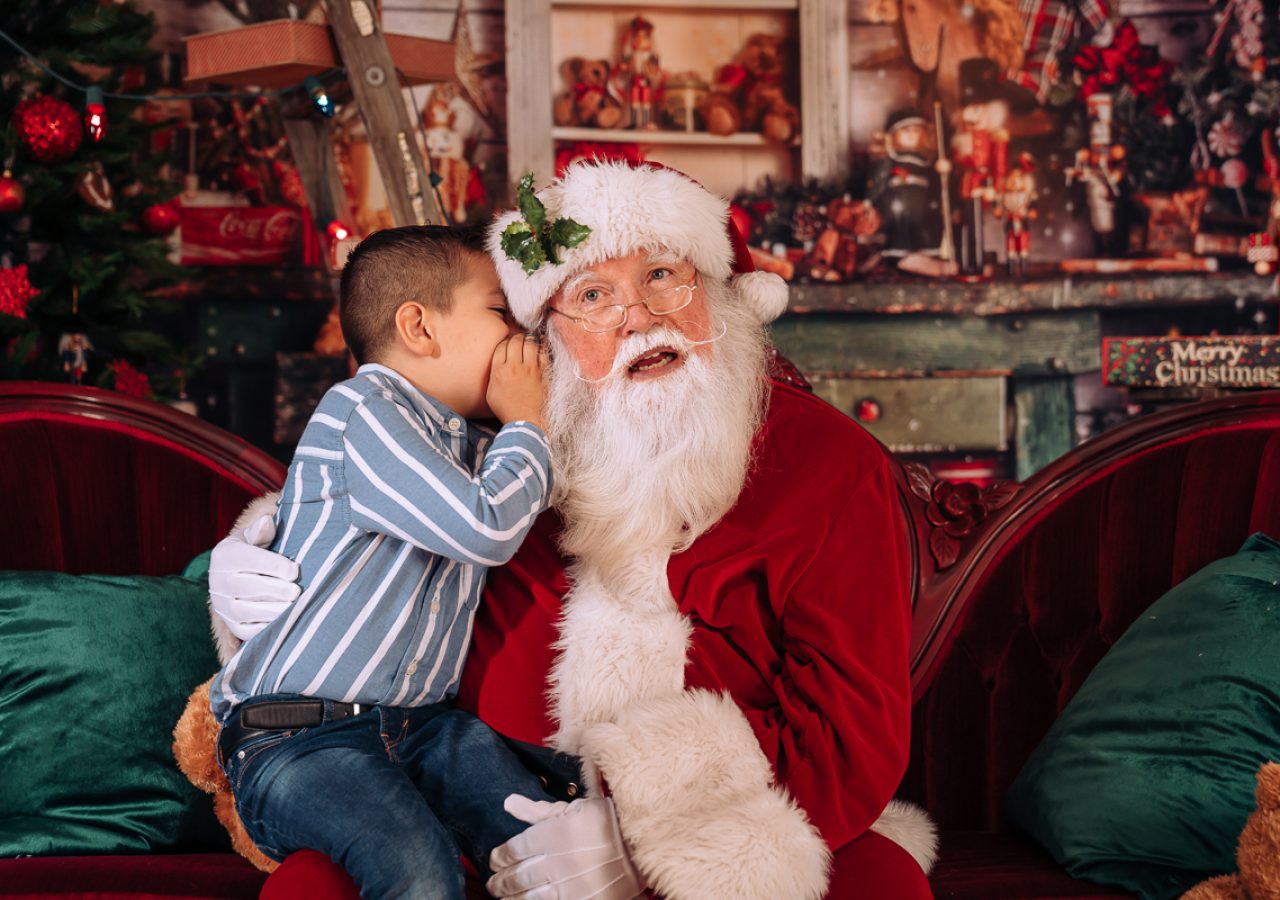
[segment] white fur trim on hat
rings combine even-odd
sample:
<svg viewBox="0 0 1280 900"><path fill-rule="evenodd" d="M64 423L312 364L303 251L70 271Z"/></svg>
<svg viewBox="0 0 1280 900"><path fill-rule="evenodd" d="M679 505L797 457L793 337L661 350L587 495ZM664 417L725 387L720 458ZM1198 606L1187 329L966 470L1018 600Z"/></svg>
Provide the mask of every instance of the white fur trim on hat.
<svg viewBox="0 0 1280 900"><path fill-rule="evenodd" d="M735 259L727 232L728 202L675 170L650 165L592 161L571 165L563 178L537 193L551 223L564 216L592 229L590 235L575 248L559 251L561 264L545 263L532 273L526 273L520 262L508 258L501 248L502 232L521 217L517 210L501 215L490 228L487 243L515 318L527 329L536 326L547 303L570 276L590 266L642 250L668 250L688 260L705 276L728 280Z"/></svg>

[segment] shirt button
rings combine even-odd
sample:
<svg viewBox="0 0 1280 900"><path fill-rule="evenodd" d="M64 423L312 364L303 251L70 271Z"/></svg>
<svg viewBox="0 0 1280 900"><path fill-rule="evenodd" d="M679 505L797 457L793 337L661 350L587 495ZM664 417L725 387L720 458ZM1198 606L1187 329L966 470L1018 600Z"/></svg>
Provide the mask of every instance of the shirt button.
<svg viewBox="0 0 1280 900"><path fill-rule="evenodd" d="M411 662L408 666L406 670L407 674L411 676L416 672L418 667L416 662Z"/></svg>
<svg viewBox="0 0 1280 900"><path fill-rule="evenodd" d="M571 798L575 797L578 793L579 789L577 783L569 783L565 790L566 794Z"/></svg>
<svg viewBox="0 0 1280 900"><path fill-rule="evenodd" d="M460 419L456 417L453 417L448 420L447 424L450 430L456 431L460 429L462 423Z"/></svg>
<svg viewBox="0 0 1280 900"><path fill-rule="evenodd" d="M430 605L430 612L433 614L438 614L440 611L440 605L439 601L433 601Z"/></svg>

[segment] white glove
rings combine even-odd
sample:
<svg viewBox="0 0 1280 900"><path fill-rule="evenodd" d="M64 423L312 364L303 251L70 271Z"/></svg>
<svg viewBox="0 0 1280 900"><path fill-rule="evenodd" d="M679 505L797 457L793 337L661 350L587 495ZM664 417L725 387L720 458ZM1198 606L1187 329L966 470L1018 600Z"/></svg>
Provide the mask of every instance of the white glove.
<svg viewBox="0 0 1280 900"><path fill-rule="evenodd" d="M272 516L264 514L241 531L234 531L214 547L211 557L209 575L210 603L214 612L226 623L232 633L243 642L255 635L284 611L301 593L298 564L287 557L265 549L274 540L275 526Z"/></svg>
<svg viewBox="0 0 1280 900"><path fill-rule="evenodd" d="M485 885L492 896L514 900L629 900L643 896L646 887L627 856L611 798L586 798L569 803L537 801L512 793L504 803L504 809L519 820L530 823L529 828L492 851L489 862L494 874Z"/></svg>

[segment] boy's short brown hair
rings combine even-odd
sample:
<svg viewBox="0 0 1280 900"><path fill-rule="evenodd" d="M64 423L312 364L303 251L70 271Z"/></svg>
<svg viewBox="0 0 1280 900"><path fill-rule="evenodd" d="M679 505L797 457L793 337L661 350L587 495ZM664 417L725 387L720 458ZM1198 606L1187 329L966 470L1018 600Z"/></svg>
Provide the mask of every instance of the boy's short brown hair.
<svg viewBox="0 0 1280 900"><path fill-rule="evenodd" d="M416 300L432 308L448 312L452 307L454 290L470 277L468 262L474 253L486 257L483 226L426 226L405 226L377 231L363 240L350 254L341 275L339 313L343 335L358 364L375 361L393 339L395 311L406 301Z"/></svg>

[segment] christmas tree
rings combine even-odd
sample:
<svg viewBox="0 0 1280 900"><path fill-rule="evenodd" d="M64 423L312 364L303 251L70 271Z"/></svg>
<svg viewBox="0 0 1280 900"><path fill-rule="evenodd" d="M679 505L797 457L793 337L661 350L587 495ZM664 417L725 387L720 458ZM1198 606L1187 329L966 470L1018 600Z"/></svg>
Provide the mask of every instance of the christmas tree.
<svg viewBox="0 0 1280 900"><path fill-rule="evenodd" d="M0 135L0 160L6 170L0 183L0 377L84 381L142 396L171 394L183 360L159 328L172 309L161 293L177 279L180 269L166 258L170 250L163 235L177 226L177 208L170 202L179 188L162 174L164 159L151 145L158 104L143 104L158 86L158 54L148 47L155 22L126 3L103 3L98 0L5 0L0 18L0 111L6 125Z"/></svg>

